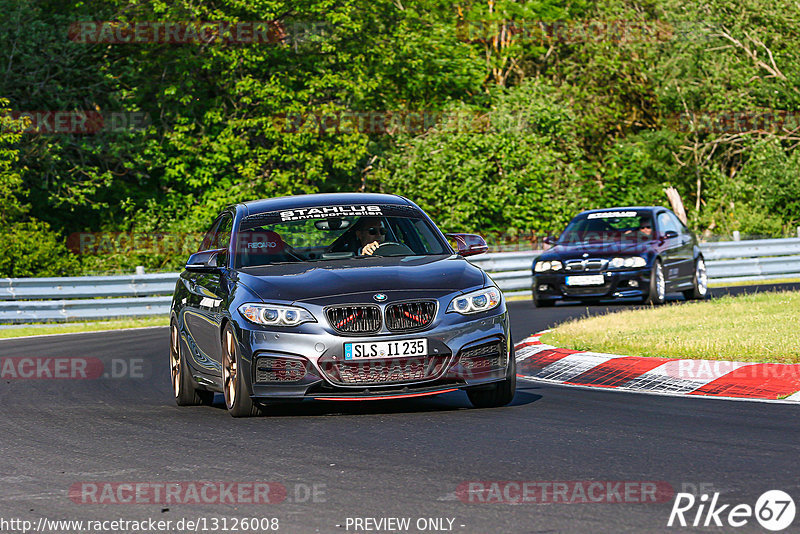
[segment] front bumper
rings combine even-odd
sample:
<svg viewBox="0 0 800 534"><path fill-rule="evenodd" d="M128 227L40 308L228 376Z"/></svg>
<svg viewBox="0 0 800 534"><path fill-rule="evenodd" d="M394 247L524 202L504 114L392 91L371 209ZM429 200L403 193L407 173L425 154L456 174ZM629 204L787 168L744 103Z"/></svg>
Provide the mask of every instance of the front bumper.
<svg viewBox="0 0 800 534"><path fill-rule="evenodd" d="M561 273L533 273L532 290L537 300L544 301L593 299L642 298L649 296L650 279L651 273L649 268L614 271L587 272L571 274ZM602 275L604 283L600 285L589 285L585 286L567 285L567 276L583 276L585 275Z"/></svg>
<svg viewBox="0 0 800 534"><path fill-rule="evenodd" d="M472 317L451 313L441 314L429 329L421 332L359 336L340 335L318 323L303 324L292 332L288 329L266 329L245 322L237 328L241 356L240 371L249 378L251 398L261 400L295 400L308 399L331 400L398 398L442 393L456 389L500 381L506 378L509 359L513 356L507 311L502 304L501 308ZM381 359L347 364L361 366L348 374L349 382L331 371L333 364L343 364L343 343L405 340L421 338L428 339L428 361L420 362L407 358ZM286 372L264 373L263 361L304 362L303 370L289 375L289 381L277 382L276 378L286 380ZM378 376L390 379L384 382L352 380L358 378ZM502 347L500 358L485 349L493 346ZM291 370L299 369L299 363L290 363Z"/></svg>

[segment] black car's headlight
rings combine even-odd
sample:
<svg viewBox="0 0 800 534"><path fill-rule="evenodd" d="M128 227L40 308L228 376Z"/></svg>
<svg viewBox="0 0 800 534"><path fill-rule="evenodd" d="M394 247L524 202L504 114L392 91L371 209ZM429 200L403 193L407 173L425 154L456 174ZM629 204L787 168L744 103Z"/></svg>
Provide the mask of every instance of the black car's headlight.
<svg viewBox="0 0 800 534"><path fill-rule="evenodd" d="M632 268L640 268L646 266L647 262L644 257L634 256L629 257L615 257L610 260L609 264L609 268L613 269Z"/></svg>
<svg viewBox="0 0 800 534"><path fill-rule="evenodd" d="M241 314L250 321L257 324L271 326L296 326L303 323L317 321L311 313L303 308L292 306L265 304L247 303L240 306L238 309Z"/></svg>
<svg viewBox="0 0 800 534"><path fill-rule="evenodd" d="M539 273L543 272L554 271L558 271L562 269L563 265L561 261L555 260L550 261L538 261L535 263L534 270Z"/></svg>
<svg viewBox="0 0 800 534"><path fill-rule="evenodd" d="M500 290L496 287L491 287L471 292L454 298L450 303L446 312L455 312L466 315L478 313L493 309L499 305L501 301Z"/></svg>

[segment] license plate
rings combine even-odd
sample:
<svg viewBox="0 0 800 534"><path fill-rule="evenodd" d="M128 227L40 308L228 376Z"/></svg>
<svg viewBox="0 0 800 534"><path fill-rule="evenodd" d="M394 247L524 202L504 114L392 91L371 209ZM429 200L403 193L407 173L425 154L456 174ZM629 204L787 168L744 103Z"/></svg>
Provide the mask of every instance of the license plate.
<svg viewBox="0 0 800 534"><path fill-rule="evenodd" d="M605 281L603 275L583 275L579 276L566 276L566 285L571 286L595 286L604 285Z"/></svg>
<svg viewBox="0 0 800 534"><path fill-rule="evenodd" d="M344 343L344 360L363 360L400 357L421 356L427 355L428 348L427 339L416 339L402 340L359 343Z"/></svg>

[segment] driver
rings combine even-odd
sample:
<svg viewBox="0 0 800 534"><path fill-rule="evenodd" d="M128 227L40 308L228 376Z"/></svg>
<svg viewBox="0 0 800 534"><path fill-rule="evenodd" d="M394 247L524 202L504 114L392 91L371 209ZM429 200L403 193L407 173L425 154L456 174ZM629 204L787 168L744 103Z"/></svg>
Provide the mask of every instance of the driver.
<svg viewBox="0 0 800 534"><path fill-rule="evenodd" d="M624 232L624 236L636 234L634 235L639 238L648 240L652 238L653 234L653 227L651 220L648 218L643 218L640 222L638 229L630 229Z"/></svg>
<svg viewBox="0 0 800 534"><path fill-rule="evenodd" d="M359 255L372 255L377 248L385 241L386 230L380 218L374 217L363 217L358 220L355 230L355 234L360 243L360 247L357 253Z"/></svg>

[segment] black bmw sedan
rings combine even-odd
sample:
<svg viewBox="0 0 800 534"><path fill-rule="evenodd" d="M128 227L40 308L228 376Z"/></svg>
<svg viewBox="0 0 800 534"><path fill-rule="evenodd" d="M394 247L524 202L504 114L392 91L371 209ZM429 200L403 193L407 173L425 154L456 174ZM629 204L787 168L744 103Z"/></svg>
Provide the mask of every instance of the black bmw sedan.
<svg viewBox="0 0 800 534"><path fill-rule="evenodd" d="M671 210L665 207L646 207L626 207L584 211L573 218L558 239L546 239L553 247L537 257L532 266L533 272L532 292L534 304L540 307L552 306L559 301L576 301L593 302L610 299L633 298L654 304L662 304L669 292L682 292L686 299L703 299L708 294L706 266L696 238Z"/></svg>
<svg viewBox="0 0 800 534"><path fill-rule="evenodd" d="M515 361L505 301L499 289L484 271L463 258L488 250L482 237L469 234L443 234L414 202L398 196L373 194L327 194L268 199L229 206L213 222L198 252L190 257L176 285L171 310L170 362L175 400L180 405L211 403L215 392L222 392L231 416L256 415L273 401L305 400L357 401L425 396L463 389L475 407L503 406L513 399L516 381Z"/></svg>

